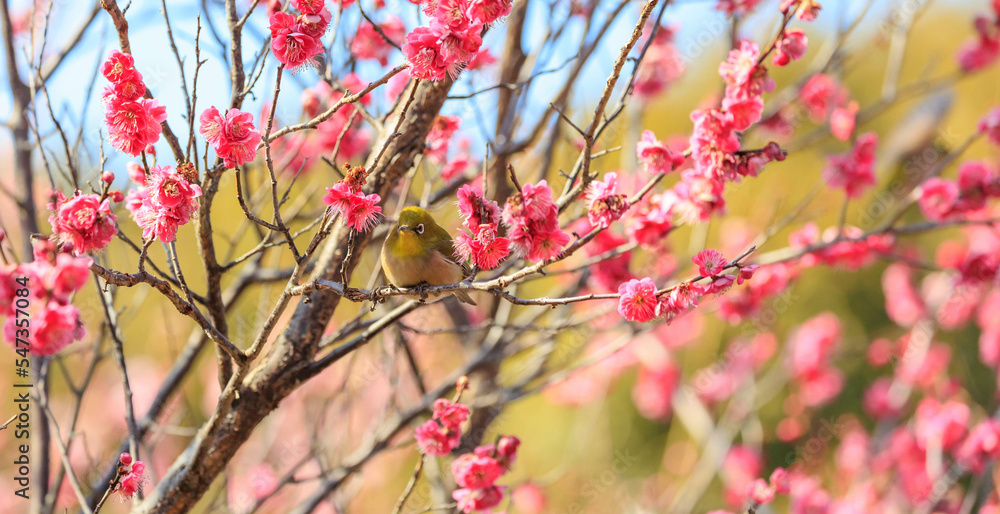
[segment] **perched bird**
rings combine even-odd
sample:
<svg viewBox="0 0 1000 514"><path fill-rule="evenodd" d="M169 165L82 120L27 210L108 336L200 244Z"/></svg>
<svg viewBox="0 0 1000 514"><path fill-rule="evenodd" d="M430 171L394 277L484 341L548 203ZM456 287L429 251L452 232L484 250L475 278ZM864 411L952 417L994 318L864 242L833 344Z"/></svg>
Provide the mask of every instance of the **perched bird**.
<svg viewBox="0 0 1000 514"><path fill-rule="evenodd" d="M432 216L420 207L406 207L400 214L398 224L392 228L381 251L381 264L389 283L397 287L435 286L461 282L468 274L468 269L458 261L450 234L436 222ZM462 302L472 305L477 305L465 291L452 291L451 293Z"/></svg>

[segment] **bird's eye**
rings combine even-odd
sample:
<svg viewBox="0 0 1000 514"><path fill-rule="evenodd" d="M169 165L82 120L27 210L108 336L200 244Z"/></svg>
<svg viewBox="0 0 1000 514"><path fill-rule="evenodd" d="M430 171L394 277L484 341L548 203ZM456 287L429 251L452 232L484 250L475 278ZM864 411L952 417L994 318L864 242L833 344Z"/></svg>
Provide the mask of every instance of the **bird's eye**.
<svg viewBox="0 0 1000 514"><path fill-rule="evenodd" d="M418 235L420 235L424 233L424 225L422 224L418 224L415 230Z"/></svg>

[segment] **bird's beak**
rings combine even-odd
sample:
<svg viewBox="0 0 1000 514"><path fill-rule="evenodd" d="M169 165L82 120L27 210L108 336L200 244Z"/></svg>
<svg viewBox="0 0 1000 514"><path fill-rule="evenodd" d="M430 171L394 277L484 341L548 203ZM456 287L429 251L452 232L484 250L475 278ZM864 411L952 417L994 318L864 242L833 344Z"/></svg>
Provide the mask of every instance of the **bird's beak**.
<svg viewBox="0 0 1000 514"><path fill-rule="evenodd" d="M406 226L402 226L402 225L398 227L398 230L402 231L406 231L411 232L414 230L412 227Z"/></svg>

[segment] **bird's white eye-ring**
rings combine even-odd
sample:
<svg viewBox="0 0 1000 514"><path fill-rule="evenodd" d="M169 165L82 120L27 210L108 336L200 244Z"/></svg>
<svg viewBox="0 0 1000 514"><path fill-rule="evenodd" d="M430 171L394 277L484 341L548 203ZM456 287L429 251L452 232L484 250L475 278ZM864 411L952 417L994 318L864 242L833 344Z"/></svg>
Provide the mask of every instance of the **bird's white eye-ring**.
<svg viewBox="0 0 1000 514"><path fill-rule="evenodd" d="M418 224L415 230L418 235L422 235L424 232L424 224Z"/></svg>

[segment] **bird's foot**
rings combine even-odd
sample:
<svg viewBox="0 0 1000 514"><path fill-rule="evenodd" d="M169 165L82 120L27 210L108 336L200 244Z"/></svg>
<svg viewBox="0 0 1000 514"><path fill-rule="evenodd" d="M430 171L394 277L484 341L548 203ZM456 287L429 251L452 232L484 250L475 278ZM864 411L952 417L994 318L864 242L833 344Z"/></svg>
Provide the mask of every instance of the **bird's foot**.
<svg viewBox="0 0 1000 514"><path fill-rule="evenodd" d="M387 299L393 292L398 291L398 288L392 284L384 286L374 287L368 295L368 299L372 302L371 308L373 311L378 304L386 303Z"/></svg>
<svg viewBox="0 0 1000 514"><path fill-rule="evenodd" d="M428 299L428 293L424 290L431 285L426 282L422 282L415 287L415 288L419 297L419 301L423 303Z"/></svg>

